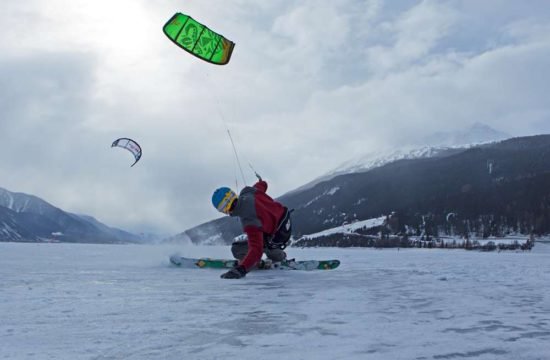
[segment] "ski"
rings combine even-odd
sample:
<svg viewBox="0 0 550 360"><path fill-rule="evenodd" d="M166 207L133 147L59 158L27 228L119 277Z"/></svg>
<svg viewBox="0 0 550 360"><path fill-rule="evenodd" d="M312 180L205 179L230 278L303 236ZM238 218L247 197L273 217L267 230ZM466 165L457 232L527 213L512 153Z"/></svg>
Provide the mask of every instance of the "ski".
<svg viewBox="0 0 550 360"><path fill-rule="evenodd" d="M257 269L264 270L276 269L281 270L304 270L308 271L315 270L328 270L337 268L340 264L340 260L296 260L292 259L274 263L262 260ZM218 268L220 269L231 268L237 265L237 260L204 258L188 258L177 255L170 256L170 261L173 265L184 268Z"/></svg>

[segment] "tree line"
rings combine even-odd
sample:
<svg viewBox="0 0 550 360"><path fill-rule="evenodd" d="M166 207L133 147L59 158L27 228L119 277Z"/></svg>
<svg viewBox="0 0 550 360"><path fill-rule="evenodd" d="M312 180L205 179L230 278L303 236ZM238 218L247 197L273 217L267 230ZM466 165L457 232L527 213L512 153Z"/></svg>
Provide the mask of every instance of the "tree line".
<svg viewBox="0 0 550 360"><path fill-rule="evenodd" d="M473 219L460 217L456 212L449 212L445 214L405 215L394 212L387 216L383 224L375 227L359 229L351 233L337 233L315 238L301 237L293 242L293 246L302 247L332 246L336 247L415 248L462 248L470 250L482 250L486 251L501 250L530 250L534 244L535 236L548 234L550 229L550 219L548 212L534 213L525 213L520 217L516 218L504 216L488 215L481 215ZM523 240L501 241L496 239L505 239L512 236Z"/></svg>

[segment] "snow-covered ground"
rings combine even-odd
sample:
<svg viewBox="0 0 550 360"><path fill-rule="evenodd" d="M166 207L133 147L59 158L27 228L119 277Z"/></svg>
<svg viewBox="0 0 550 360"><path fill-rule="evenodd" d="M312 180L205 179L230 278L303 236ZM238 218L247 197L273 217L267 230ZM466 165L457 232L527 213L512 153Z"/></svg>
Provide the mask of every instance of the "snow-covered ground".
<svg viewBox="0 0 550 360"><path fill-rule="evenodd" d="M0 243L0 359L345 359L550 359L550 244L537 244L531 252L484 252L430 249L289 249L290 255L299 259L339 258L342 262L340 268L330 271L257 271L240 280L219 279L220 270L184 269L169 266L168 256L176 251L191 256L229 257L228 247L93 245Z"/></svg>

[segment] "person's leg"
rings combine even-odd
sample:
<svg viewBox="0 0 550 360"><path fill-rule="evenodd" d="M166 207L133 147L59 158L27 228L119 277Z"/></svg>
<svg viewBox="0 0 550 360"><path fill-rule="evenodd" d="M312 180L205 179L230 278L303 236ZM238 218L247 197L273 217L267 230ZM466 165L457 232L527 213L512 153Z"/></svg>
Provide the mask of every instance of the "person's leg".
<svg viewBox="0 0 550 360"><path fill-rule="evenodd" d="M268 258L274 262L280 262L286 259L286 254L284 250L276 248L277 249L270 249L266 247L265 249L264 247L264 251L267 257Z"/></svg>
<svg viewBox="0 0 550 360"><path fill-rule="evenodd" d="M242 260L246 255L248 251L248 245L247 241L240 241L238 242L233 242L232 246L231 247L231 251L235 259Z"/></svg>

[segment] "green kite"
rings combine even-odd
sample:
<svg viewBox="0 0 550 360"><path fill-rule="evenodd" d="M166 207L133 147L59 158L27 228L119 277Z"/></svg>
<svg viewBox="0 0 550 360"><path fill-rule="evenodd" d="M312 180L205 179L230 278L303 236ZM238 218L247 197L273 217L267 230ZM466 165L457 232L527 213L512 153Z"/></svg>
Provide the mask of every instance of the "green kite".
<svg viewBox="0 0 550 360"><path fill-rule="evenodd" d="M206 26L198 22L189 16L181 13L177 13L163 26L163 32L178 46L195 56L205 61L219 65L224 65L229 62L235 43L227 39L221 35L213 31Z"/></svg>

